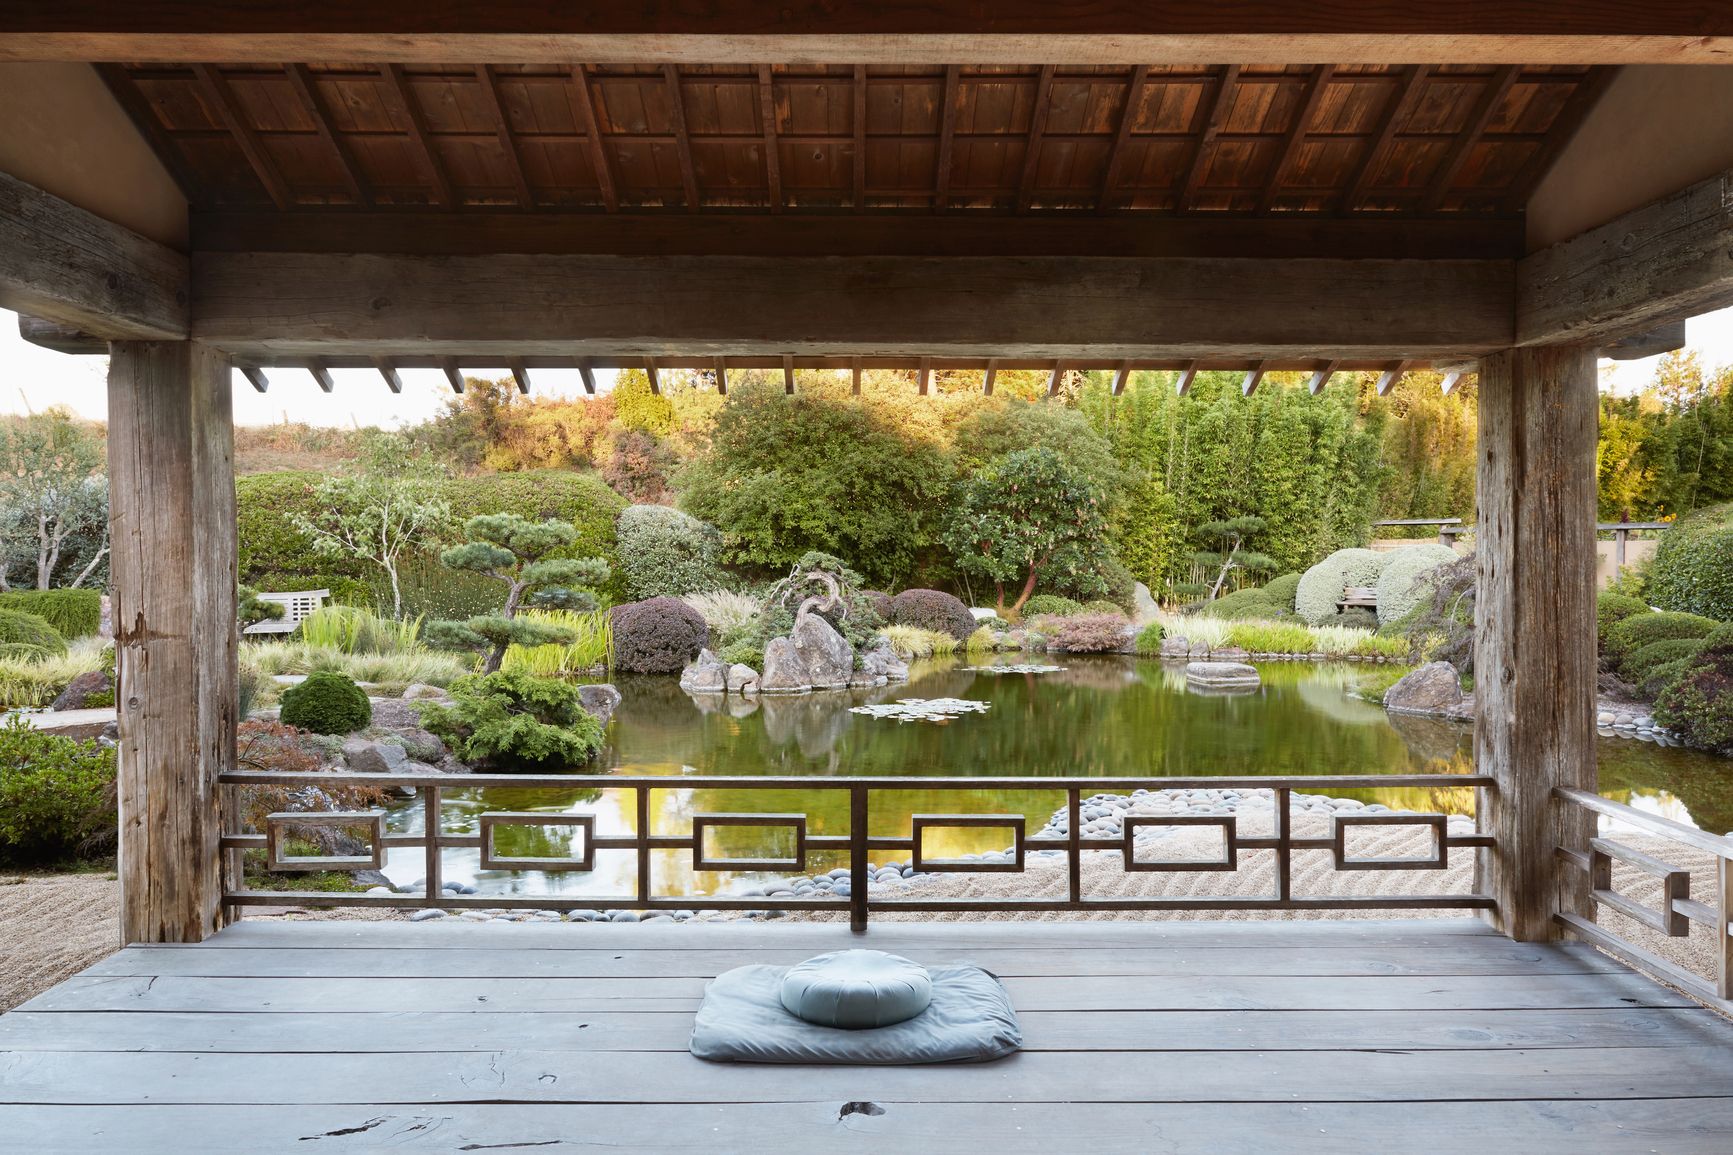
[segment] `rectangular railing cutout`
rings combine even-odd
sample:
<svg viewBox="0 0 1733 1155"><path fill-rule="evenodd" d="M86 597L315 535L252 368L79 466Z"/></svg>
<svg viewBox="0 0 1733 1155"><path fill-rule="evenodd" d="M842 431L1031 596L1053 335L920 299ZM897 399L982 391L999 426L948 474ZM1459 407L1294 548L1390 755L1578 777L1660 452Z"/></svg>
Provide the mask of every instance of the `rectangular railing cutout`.
<svg viewBox="0 0 1733 1155"><path fill-rule="evenodd" d="M286 812L272 813L266 817L267 870L274 871L378 870L384 866L385 835L383 810L368 811ZM287 852L286 842L295 832L318 828L340 831L364 827L369 835L370 853L362 855L292 855Z"/></svg>
<svg viewBox="0 0 1733 1155"><path fill-rule="evenodd" d="M587 872L595 869L595 817L590 815L552 814L528 812L491 812L480 815L481 868L485 870L537 870ZM501 828L525 828L525 832L553 828L572 828L581 832L582 852L575 856L569 854L540 856L500 853L498 842Z"/></svg>
<svg viewBox="0 0 1733 1155"><path fill-rule="evenodd" d="M693 819L693 852L692 870L697 871L799 871L804 869L807 854L805 814L766 814L732 813L695 815ZM712 856L708 848L708 834L719 828L741 828L788 829L793 831L793 850L787 857L748 857Z"/></svg>
<svg viewBox="0 0 1733 1155"><path fill-rule="evenodd" d="M1208 816L1204 815L1162 816L1133 815L1126 818L1123 823L1124 855L1124 869L1129 872L1234 871L1238 869L1238 849L1237 822L1235 816ZM1142 860L1137 857L1135 841L1138 830L1190 826L1205 826L1220 827L1222 834L1222 855L1214 859L1166 859Z"/></svg>

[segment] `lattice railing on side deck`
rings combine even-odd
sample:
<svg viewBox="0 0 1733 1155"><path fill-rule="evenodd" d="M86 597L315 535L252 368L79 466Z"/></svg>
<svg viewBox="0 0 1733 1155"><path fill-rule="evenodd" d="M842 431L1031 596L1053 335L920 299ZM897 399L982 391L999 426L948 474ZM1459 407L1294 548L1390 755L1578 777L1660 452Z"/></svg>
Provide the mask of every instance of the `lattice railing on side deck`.
<svg viewBox="0 0 1733 1155"><path fill-rule="evenodd" d="M261 831L229 830L220 843L227 856L224 902L233 906L295 904L337 907L676 910L682 908L847 911L855 929L864 929L872 911L1327 910L1492 909L1495 900L1481 893L1329 896L1294 896L1291 858L1295 850L1328 851L1337 871L1444 870L1450 849L1493 846L1490 834L1451 834L1446 815L1354 812L1332 816L1329 836L1305 837L1293 833L1292 793L1407 787L1491 791L1495 782L1486 775L1434 774L1344 777L1100 778L865 778L476 775L452 776L260 772L222 774L223 786L409 788L421 798L423 831L386 834L381 811L272 813ZM847 851L852 893L833 899L657 895L651 853L659 849L688 852L693 872L804 871L810 852ZM892 852L923 872L1021 873L1034 851L1059 851L1066 864L1067 895L1053 898L891 898L869 893L871 855ZM484 869L591 872L598 851L628 851L637 855L635 893L616 895L455 895L442 892L443 851L478 848ZM1172 897L1083 896L1083 852L1101 850L1122 856L1126 871L1235 871L1243 851L1273 850L1276 882L1270 894ZM1270 834L1241 832L1240 815L1129 815L1117 837L1084 834L1081 800L1098 791L1130 792L1136 789L1273 790ZM1066 833L1028 836L1023 814L913 814L907 835L870 835L871 801L876 792L912 790L927 792L1049 791L1066 797ZM630 791L634 796L634 829L625 834L597 834L593 815L504 811L480 813L475 834L444 831L440 805L444 791L490 788ZM693 789L829 793L849 796L848 833L812 834L806 813L696 814L685 834L652 834L652 794ZM419 847L425 859L425 887L411 894L347 894L313 891L250 891L242 886L239 854L264 849L275 872L378 867L388 848ZM1135 836L1149 827L1221 826L1225 853L1218 861L1139 859ZM794 831L794 852L785 859L710 858L705 849L705 831L722 826L784 828ZM1006 828L1013 842L1008 862L926 858L925 831L967 827ZM501 857L494 844L495 830L512 824L571 827L581 832L581 854L554 858ZM1348 830L1417 825L1431 829L1432 852L1424 857L1372 858L1349 855ZM311 825L370 828L372 844L365 856L289 856L283 846L292 829Z"/></svg>
<svg viewBox="0 0 1733 1155"><path fill-rule="evenodd" d="M1711 929L1715 976L1701 976L1678 963L1630 942L1599 923L1565 910L1555 914L1555 919L1577 936L1713 1005L1733 1013L1733 938L1730 934L1730 918L1733 914L1733 837L1720 836L1577 789L1561 788L1554 791L1560 805L1579 807L1639 831L1711 856L1714 872L1712 901L1706 902L1691 894L1691 871L1605 836L1591 837L1586 848L1555 848L1561 867L1587 876L1592 901L1668 938L1684 939L1694 923ZM1613 871L1616 862L1660 880L1660 907L1648 907L1614 890Z"/></svg>

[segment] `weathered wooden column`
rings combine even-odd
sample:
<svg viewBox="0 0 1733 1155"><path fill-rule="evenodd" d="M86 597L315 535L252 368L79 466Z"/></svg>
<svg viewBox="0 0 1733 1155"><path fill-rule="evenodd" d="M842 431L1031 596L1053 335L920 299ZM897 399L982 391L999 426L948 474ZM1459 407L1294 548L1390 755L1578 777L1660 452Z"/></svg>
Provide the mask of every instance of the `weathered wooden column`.
<svg viewBox="0 0 1733 1155"><path fill-rule="evenodd" d="M200 941L223 925L218 776L234 758L237 704L236 531L230 367L227 357L196 341L115 342L110 349L108 445L111 495L113 607L118 679L121 920L123 943Z"/></svg>
<svg viewBox="0 0 1733 1155"><path fill-rule="evenodd" d="M1595 729L1596 668L1595 589L1597 393L1595 349L1576 346L1546 346L1505 351L1483 359L1480 372L1475 685L1476 700L1475 751L1477 769L1498 779L1482 826L1497 838L1497 848L1481 852L1477 871L1482 887L1499 901L1494 924L1517 941L1556 938L1552 914L1561 909L1591 915L1585 885L1555 862L1556 845L1585 849L1593 820L1578 808L1564 808L1551 798L1555 787L1597 788Z"/></svg>

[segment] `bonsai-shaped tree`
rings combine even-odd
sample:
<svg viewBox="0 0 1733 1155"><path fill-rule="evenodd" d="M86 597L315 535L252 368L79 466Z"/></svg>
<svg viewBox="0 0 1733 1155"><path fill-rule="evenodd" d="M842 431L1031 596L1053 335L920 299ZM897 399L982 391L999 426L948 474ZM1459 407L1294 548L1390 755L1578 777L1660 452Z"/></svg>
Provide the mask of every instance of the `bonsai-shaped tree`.
<svg viewBox="0 0 1733 1155"><path fill-rule="evenodd" d="M260 622L279 619L284 616L285 610L282 604L275 601L260 598L254 589L241 584L237 589L237 619L242 630Z"/></svg>
<svg viewBox="0 0 1733 1155"><path fill-rule="evenodd" d="M498 671L507 648L513 644L528 646L569 643L575 636L571 630L547 622L518 618L524 604L582 611L594 610L598 603L593 589L610 577L610 566L601 558L570 559L548 556L574 543L578 534L570 523L555 519L536 522L512 513L474 516L465 523L466 542L441 553L441 562L448 567L487 576L506 584L507 597L500 613L473 617L466 622L436 621L424 628L423 636L433 644L448 648L473 650L486 654L485 673Z"/></svg>
<svg viewBox="0 0 1733 1155"><path fill-rule="evenodd" d="M1106 591L1098 570L1107 557L1102 496L1094 483L1048 448L1035 448L1009 453L975 472L959 486L943 538L962 572L992 581L997 591L997 610L1001 616L1015 616L1033 593L1040 578L1063 576L1067 586L1088 594ZM1014 602L1007 606L1007 583L1018 583Z"/></svg>
<svg viewBox="0 0 1733 1155"><path fill-rule="evenodd" d="M1246 543L1266 528L1265 519L1254 516L1246 516L1228 520L1208 522L1196 528L1197 536L1214 548L1197 551L1190 556L1193 563L1203 570L1213 569L1217 571L1207 599L1213 601L1218 597L1229 573L1236 568L1257 574L1272 572L1276 567L1275 561L1267 555L1249 550Z"/></svg>

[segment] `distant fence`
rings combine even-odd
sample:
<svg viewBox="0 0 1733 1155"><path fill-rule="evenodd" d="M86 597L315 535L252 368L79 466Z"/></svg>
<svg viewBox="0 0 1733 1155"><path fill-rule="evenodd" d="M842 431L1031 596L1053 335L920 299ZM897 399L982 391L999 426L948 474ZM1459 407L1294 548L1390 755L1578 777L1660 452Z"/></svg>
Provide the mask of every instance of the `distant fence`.
<svg viewBox="0 0 1733 1155"><path fill-rule="evenodd" d="M1597 535L1610 533L1614 536L1607 551L1598 550L1598 579L1603 586L1615 578L1627 565L1652 555L1654 546L1643 539L1633 539L1632 533L1660 531L1672 527L1670 522L1601 522L1596 525ZM1436 526L1439 544L1452 545L1459 536L1473 532L1474 526L1457 517L1433 519L1386 519L1373 522L1373 528ZM1413 542L1409 539L1382 539L1372 542L1373 548L1394 549ZM1632 556L1633 544L1639 556Z"/></svg>

